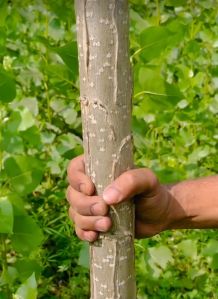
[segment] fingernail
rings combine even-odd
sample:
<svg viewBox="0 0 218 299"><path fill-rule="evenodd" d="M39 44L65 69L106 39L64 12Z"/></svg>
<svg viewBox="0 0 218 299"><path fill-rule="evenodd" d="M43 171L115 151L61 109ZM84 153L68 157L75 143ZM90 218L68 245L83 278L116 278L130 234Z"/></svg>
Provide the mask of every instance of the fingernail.
<svg viewBox="0 0 218 299"><path fill-rule="evenodd" d="M108 227L107 226L107 222L108 222L106 218L101 218L101 219L96 221L96 229L99 231L103 232L107 231Z"/></svg>
<svg viewBox="0 0 218 299"><path fill-rule="evenodd" d="M102 196L104 201L108 204L111 205L109 204L114 204L118 202L120 198L121 193L120 195L119 189L118 191L116 188L112 187L107 187L109 188L105 189Z"/></svg>

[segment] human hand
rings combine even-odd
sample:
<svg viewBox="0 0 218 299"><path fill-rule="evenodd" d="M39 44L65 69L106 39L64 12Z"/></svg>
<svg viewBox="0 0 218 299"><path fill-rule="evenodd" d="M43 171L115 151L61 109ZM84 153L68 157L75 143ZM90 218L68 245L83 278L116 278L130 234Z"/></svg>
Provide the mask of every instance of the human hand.
<svg viewBox="0 0 218 299"><path fill-rule="evenodd" d="M114 205L134 197L135 207L135 227L136 237L140 238L152 236L168 228L170 220L171 197L166 187L160 184L153 172L147 168L133 169L123 173L113 182L106 188L101 196L92 195L95 193L95 187L91 180L85 173L84 159L82 155L71 161L68 168L68 178L69 184L67 191L67 198L70 205L69 212L70 218L74 221L76 233L80 239L92 242L96 240L99 232L106 232L111 228L112 224L108 214L110 205Z"/></svg>

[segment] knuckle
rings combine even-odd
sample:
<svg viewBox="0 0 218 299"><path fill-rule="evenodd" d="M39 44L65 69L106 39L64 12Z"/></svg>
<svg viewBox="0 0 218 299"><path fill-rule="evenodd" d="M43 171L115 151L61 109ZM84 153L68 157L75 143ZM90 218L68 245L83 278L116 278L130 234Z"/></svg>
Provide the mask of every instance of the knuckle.
<svg viewBox="0 0 218 299"><path fill-rule="evenodd" d="M134 171L127 171L125 174L125 180L127 184L131 187L134 186L135 182L135 176L133 172Z"/></svg>
<svg viewBox="0 0 218 299"><path fill-rule="evenodd" d="M159 181L157 177L153 172L153 171L147 168L144 169L146 178L147 178L149 177L150 185L151 190L152 188L159 185Z"/></svg>
<svg viewBox="0 0 218 299"><path fill-rule="evenodd" d="M76 226L75 228L75 232L79 239L84 240L84 235L83 231Z"/></svg>
<svg viewBox="0 0 218 299"><path fill-rule="evenodd" d="M74 220L75 224L81 229L86 229L90 228L87 226L89 226L87 222L85 217L77 213L75 213Z"/></svg>
<svg viewBox="0 0 218 299"><path fill-rule="evenodd" d="M85 209L88 204L88 201L85 200L85 195L84 195L81 193L77 192L70 186L69 185L66 191L66 196L67 200L70 205L75 211L79 213Z"/></svg>
<svg viewBox="0 0 218 299"><path fill-rule="evenodd" d="M77 212L82 215L82 214L86 213L84 211L88 209L88 202L89 201L85 200L85 196L82 194L78 194L76 198L75 196L73 203L72 201L72 204Z"/></svg>

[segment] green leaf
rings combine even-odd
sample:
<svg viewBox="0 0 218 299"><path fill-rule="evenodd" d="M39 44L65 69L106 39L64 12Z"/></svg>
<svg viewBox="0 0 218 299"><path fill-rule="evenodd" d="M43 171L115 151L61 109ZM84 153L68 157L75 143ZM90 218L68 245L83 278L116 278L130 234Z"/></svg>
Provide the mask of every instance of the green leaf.
<svg viewBox="0 0 218 299"><path fill-rule="evenodd" d="M141 49L138 50L143 60L147 62L159 56L167 46L167 40L169 36L169 33L167 29L163 27L150 27L144 30L140 35L140 41Z"/></svg>
<svg viewBox="0 0 218 299"><path fill-rule="evenodd" d="M3 56L5 54L6 50L5 43L6 45L6 34L5 30L6 32L5 28L0 26L0 56Z"/></svg>
<svg viewBox="0 0 218 299"><path fill-rule="evenodd" d="M19 111L17 110L16 110L12 112L9 118L6 123L6 130L5 130L7 135L7 133L12 133L13 135L17 135L16 134L18 130L18 128L21 122L21 116Z"/></svg>
<svg viewBox="0 0 218 299"><path fill-rule="evenodd" d="M86 268L89 268L89 246L87 242L83 242L82 248L81 249L79 253L78 265L82 266Z"/></svg>
<svg viewBox="0 0 218 299"><path fill-rule="evenodd" d="M17 299L37 299L37 285L35 277L35 275L34 273L20 286L15 295Z"/></svg>
<svg viewBox="0 0 218 299"><path fill-rule="evenodd" d="M181 250L184 256L193 258L197 256L197 249L196 242L193 240L184 240L177 245L177 246L179 250Z"/></svg>
<svg viewBox="0 0 218 299"><path fill-rule="evenodd" d="M9 181L11 185L12 190L13 189L20 194L25 195L30 193L37 187L41 180L43 176L44 164L39 160L33 157L27 156L14 156L6 159L4 164L5 170L9 178Z"/></svg>
<svg viewBox="0 0 218 299"><path fill-rule="evenodd" d="M24 206L24 202L22 198L17 195L19 194L17 194L13 192L14 193L9 193L7 196L13 207L13 212L14 216L20 215L20 216L22 215L26 215L25 207Z"/></svg>
<svg viewBox="0 0 218 299"><path fill-rule="evenodd" d="M184 20L178 17L179 18L172 19L167 23L166 28L168 30L167 47L168 48L178 47L180 42L183 41L184 41L185 36L188 29L188 27L186 23L184 23Z"/></svg>
<svg viewBox="0 0 218 299"><path fill-rule="evenodd" d="M12 205L8 198L9 197L3 196L5 197L0 197L0 233L12 233L13 231L13 221L14 223L13 209Z"/></svg>
<svg viewBox="0 0 218 299"><path fill-rule="evenodd" d="M24 147L22 139L20 136L17 136L13 133L7 130L3 130L2 135L3 139L1 143L0 144L0 150L3 150L9 153L14 154L22 154L24 150Z"/></svg>
<svg viewBox="0 0 218 299"><path fill-rule="evenodd" d="M17 106L26 108L33 114L31 115L37 116L39 112L39 103L35 97L27 97L29 98L25 98L17 103Z"/></svg>
<svg viewBox="0 0 218 299"><path fill-rule="evenodd" d="M38 261L31 259L25 258L27 259L22 259L18 260L15 264L15 266L19 275L19 278L23 281L25 280L34 272L37 278L39 276L42 269L38 262Z"/></svg>
<svg viewBox="0 0 218 299"><path fill-rule="evenodd" d="M187 4L187 0L166 0L165 3L166 6L179 7Z"/></svg>
<svg viewBox="0 0 218 299"><path fill-rule="evenodd" d="M81 146L82 144L82 142L80 138L75 135L71 133L61 135L58 139L58 143L57 148L58 152L62 155L64 155L66 152L71 151L79 145Z"/></svg>
<svg viewBox="0 0 218 299"><path fill-rule="evenodd" d="M202 251L202 254L208 256L212 256L216 254L218 254L218 241L216 240L212 240L214 239L210 240L209 240L208 244L206 246Z"/></svg>
<svg viewBox="0 0 218 299"><path fill-rule="evenodd" d="M35 126L32 126L26 130L20 133L20 134L24 140L25 143L28 148L32 147L40 149L42 148L42 144L41 137L39 129Z"/></svg>
<svg viewBox="0 0 218 299"><path fill-rule="evenodd" d="M66 22L73 21L71 22L75 23L75 19L73 6L71 2L65 1L64 2L53 0L49 0L47 4L52 12L53 12L62 20Z"/></svg>
<svg viewBox="0 0 218 299"><path fill-rule="evenodd" d="M77 43L74 41L73 41L59 48L54 48L55 52L59 54L59 55L62 59L71 72L74 74L74 78L76 78L78 74L78 56Z"/></svg>
<svg viewBox="0 0 218 299"><path fill-rule="evenodd" d="M210 147L206 145L207 146L200 146L198 147L190 153L189 158L189 163L196 163L196 162L201 160L205 158L210 154L211 150L211 148Z"/></svg>
<svg viewBox="0 0 218 299"><path fill-rule="evenodd" d="M5 25L5 20L7 16L8 12L8 5L7 0L0 0L0 27Z"/></svg>
<svg viewBox="0 0 218 299"><path fill-rule="evenodd" d="M21 119L21 121L18 127L18 131L24 131L31 127L35 124L35 118L34 120L32 113L26 108L24 108L19 111Z"/></svg>
<svg viewBox="0 0 218 299"><path fill-rule="evenodd" d="M160 74L160 72L158 68L141 67L139 70L138 77L139 83L142 89L142 91L135 95L135 98L140 97L146 96L146 103L145 103L147 111L155 111L156 109L160 110L164 108L171 108L175 106L183 97L183 95L180 91L177 85L167 83Z"/></svg>
<svg viewBox="0 0 218 299"><path fill-rule="evenodd" d="M217 270L218 270L218 253L217 253L214 255L213 256L211 265L212 269Z"/></svg>
<svg viewBox="0 0 218 299"><path fill-rule="evenodd" d="M130 9L130 14L131 24L133 24L135 31L134 29L134 34L135 32L139 33L147 27L149 23L148 22L146 19L141 17L139 13L138 13L132 9Z"/></svg>
<svg viewBox="0 0 218 299"><path fill-rule="evenodd" d="M43 239L43 235L41 230L31 216L22 214L24 215L18 215L14 217L14 230L13 228L14 233L12 236L12 244L15 250L19 252L24 254L28 254L32 251L36 249L41 243Z"/></svg>
<svg viewBox="0 0 218 299"><path fill-rule="evenodd" d="M150 256L154 263L159 266L163 269L166 269L168 263L173 261L173 259L171 251L167 246L161 245L163 246L155 247L150 247L148 250Z"/></svg>
<svg viewBox="0 0 218 299"><path fill-rule="evenodd" d="M141 47L132 55L134 56L140 53L140 58L145 62L149 62L156 58L160 58L162 54L168 53L165 51L177 46L184 38L186 32L187 26L179 19L173 19L168 22L166 26L154 26L146 28L140 35L140 40L139 42Z"/></svg>
<svg viewBox="0 0 218 299"><path fill-rule="evenodd" d="M16 88L14 79L11 76L11 75L2 68L0 66L0 102L6 103L12 101L16 96Z"/></svg>
<svg viewBox="0 0 218 299"><path fill-rule="evenodd" d="M18 277L18 273L16 268L14 267L9 266L6 268L4 268L1 274L0 280L0 284L10 284L8 285L13 286L15 281ZM2 298L1 295L0 298Z"/></svg>
<svg viewBox="0 0 218 299"><path fill-rule="evenodd" d="M37 41L38 41L44 45L49 51L57 53L61 58L65 64L72 75L74 80L77 78L78 74L78 55L77 42L73 41L61 47L55 47L51 46L48 40L43 37L39 36L37 37ZM57 74L58 69L58 65L54 65L53 67L53 72L56 72ZM51 67L47 68L50 69L52 71ZM63 72L65 70L61 70L63 74Z"/></svg>

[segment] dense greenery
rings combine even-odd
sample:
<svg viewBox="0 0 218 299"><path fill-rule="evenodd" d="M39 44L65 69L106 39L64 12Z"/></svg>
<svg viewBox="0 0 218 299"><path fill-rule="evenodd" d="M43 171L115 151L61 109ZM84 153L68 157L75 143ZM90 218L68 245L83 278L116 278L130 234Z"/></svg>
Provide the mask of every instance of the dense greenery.
<svg viewBox="0 0 218 299"><path fill-rule="evenodd" d="M22 298L26 299L45 298L89 298L88 246L77 239L67 215L68 206L65 199L66 179L66 168L69 160L82 152L81 128L75 18L72 1L38 0L18 0L14 1L0 0L0 170L0 219L1 257L0 298ZM218 97L217 93L218 85L218 0L166 0L160 1L130 0L130 26L131 60L134 69L133 130L135 145L135 163L139 166L146 166L153 169L163 183L167 183L195 177L218 173ZM152 238L136 241L138 298L218 298L218 241L214 230L181 231L165 232Z"/></svg>

